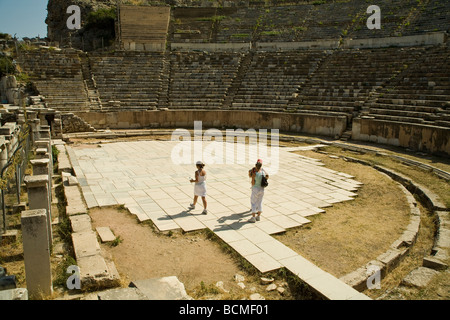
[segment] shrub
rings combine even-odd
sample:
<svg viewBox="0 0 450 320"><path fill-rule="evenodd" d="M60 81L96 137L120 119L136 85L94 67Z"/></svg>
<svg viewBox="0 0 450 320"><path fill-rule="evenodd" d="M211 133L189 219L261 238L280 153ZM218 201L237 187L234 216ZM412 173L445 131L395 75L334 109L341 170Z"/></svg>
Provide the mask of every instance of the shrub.
<svg viewBox="0 0 450 320"><path fill-rule="evenodd" d="M90 12L87 18L86 30L87 29L95 28L100 29L107 29L114 30L115 26L115 20L117 16L116 8L111 8L109 9L100 9L96 11Z"/></svg>
<svg viewBox="0 0 450 320"><path fill-rule="evenodd" d="M15 67L12 62L11 59L11 58L4 56L0 56L0 77L5 75L8 74L15 73Z"/></svg>

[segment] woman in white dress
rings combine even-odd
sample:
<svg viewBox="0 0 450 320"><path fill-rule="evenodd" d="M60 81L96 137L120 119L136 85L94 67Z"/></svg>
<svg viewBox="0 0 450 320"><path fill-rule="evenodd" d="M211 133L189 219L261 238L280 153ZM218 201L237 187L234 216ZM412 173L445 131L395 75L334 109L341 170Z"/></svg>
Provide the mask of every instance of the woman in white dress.
<svg viewBox="0 0 450 320"><path fill-rule="evenodd" d="M195 183L194 188L194 196L193 203L190 204L189 209L195 209L195 206L197 202L199 195L202 199L204 209L201 214L207 214L206 188L206 172L204 169L205 164L201 161L196 162L197 171L195 171L195 179L191 179L190 182L194 182Z"/></svg>
<svg viewBox="0 0 450 320"><path fill-rule="evenodd" d="M251 181L252 185L251 202L251 207L252 217L247 222L255 223L256 221L260 221L260 217L262 212L262 204L264 193L264 188L261 184L262 178L264 175L267 180L269 176L262 168L262 160L258 159L256 164L254 168L249 171L249 176L252 180Z"/></svg>

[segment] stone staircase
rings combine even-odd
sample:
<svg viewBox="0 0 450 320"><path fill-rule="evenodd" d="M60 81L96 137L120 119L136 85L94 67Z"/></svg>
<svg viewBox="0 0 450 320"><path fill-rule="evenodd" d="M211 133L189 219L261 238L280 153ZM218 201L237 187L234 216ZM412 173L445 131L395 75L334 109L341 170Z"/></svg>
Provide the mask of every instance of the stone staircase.
<svg viewBox="0 0 450 320"><path fill-rule="evenodd" d="M162 90L162 78L164 55L160 53L141 52L129 51L118 51L111 54L93 53L89 56L92 72L95 78L102 103L103 101L103 109L116 110L156 109L159 101L159 96Z"/></svg>
<svg viewBox="0 0 450 320"><path fill-rule="evenodd" d="M165 53L163 61L163 63L161 75L161 88L160 93L158 99L158 107L159 109L163 108L167 108L169 104L169 98L170 84L171 74L170 57L170 53Z"/></svg>
<svg viewBox="0 0 450 320"><path fill-rule="evenodd" d="M450 80L448 76L450 72L450 50L444 46L442 47L424 49L421 57L417 57L416 61L403 71L400 76L397 76L393 82L377 91L372 100L367 102L368 108L367 116L377 119L391 121L396 121L419 124L440 126L445 127L450 127Z"/></svg>
<svg viewBox="0 0 450 320"><path fill-rule="evenodd" d="M402 35L411 35L418 34L426 32L445 31L450 32L450 2L446 0L422 0L420 4L418 5L417 14L408 24L403 26Z"/></svg>
<svg viewBox="0 0 450 320"><path fill-rule="evenodd" d="M91 68L90 63L89 56L84 53L80 53L81 65L83 77L90 105L90 110L94 111L98 110L102 110L102 105L97 87Z"/></svg>
<svg viewBox="0 0 450 320"><path fill-rule="evenodd" d="M252 61L254 56L254 51L249 51L241 57L238 68L236 76L233 81L226 94L223 105L223 108L230 108L233 101L242 84L242 80L249 70Z"/></svg>
<svg viewBox="0 0 450 320"><path fill-rule="evenodd" d="M411 52L402 50L386 48L388 49L356 50L350 50L346 49L334 51L320 66L312 75L308 82L303 85L294 104L291 104L290 108L296 108L296 112L304 112L328 115L342 115L347 116L349 123L355 114L359 112L360 107L369 97L372 92L387 82L404 64L415 58L410 56Z"/></svg>
<svg viewBox="0 0 450 320"><path fill-rule="evenodd" d="M61 111L84 111L89 109L89 102L83 79L83 75L81 69L81 64L78 51L71 49L64 50L54 49L42 49L23 51L20 53L19 64L23 71L29 75L31 80L41 95L45 96L47 105L50 108Z"/></svg>
<svg viewBox="0 0 450 320"><path fill-rule="evenodd" d="M314 65L321 58L322 52L306 51L308 52L285 52L281 53L265 52L259 52L255 54L247 71L241 81L238 89L234 96L231 106L232 109L249 110L282 111L286 109L289 101L297 90L299 85L306 80Z"/></svg>
<svg viewBox="0 0 450 320"><path fill-rule="evenodd" d="M171 53L170 60L171 64L168 107L172 109L218 109L222 108L226 94L233 81L238 71L240 55L231 53L204 53L191 52L187 53Z"/></svg>

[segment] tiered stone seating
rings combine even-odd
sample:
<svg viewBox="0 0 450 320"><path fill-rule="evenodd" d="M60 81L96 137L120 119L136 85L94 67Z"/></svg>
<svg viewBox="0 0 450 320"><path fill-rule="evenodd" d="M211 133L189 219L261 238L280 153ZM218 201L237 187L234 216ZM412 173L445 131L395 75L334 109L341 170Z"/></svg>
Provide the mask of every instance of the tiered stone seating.
<svg viewBox="0 0 450 320"><path fill-rule="evenodd" d="M175 53L170 55L171 67L171 76L170 78L168 107L173 109L188 108L208 109L209 108L217 109L222 107L226 93L236 75L241 56L237 54L219 53L192 53Z"/></svg>
<svg viewBox="0 0 450 320"><path fill-rule="evenodd" d="M424 52L421 59L417 59L396 81L376 93L376 102L370 104L369 115L377 119L442 126L450 128L450 51L447 47L430 48Z"/></svg>
<svg viewBox="0 0 450 320"><path fill-rule="evenodd" d="M290 41L308 41L322 39L338 39L342 33L352 21L357 12L363 10L364 5L356 0L348 2L328 3L319 5L307 4L281 6L245 8L240 8L236 13L232 14L221 20L217 36L217 42L242 42L257 41L268 42L279 41L283 42Z"/></svg>
<svg viewBox="0 0 450 320"><path fill-rule="evenodd" d="M58 50L41 49L21 52L20 65L25 73L27 73L41 95L45 96L48 107L56 110L65 111L73 111L86 110L89 106L86 90L83 80L80 61L77 51L71 50Z"/></svg>
<svg viewBox="0 0 450 320"><path fill-rule="evenodd" d="M362 1L354 0L347 1L349 2L339 1L318 5L313 5L304 23L304 32L298 36L297 41L307 41L327 39L338 39L349 26L353 23L352 21L360 11L365 11L368 5Z"/></svg>
<svg viewBox="0 0 450 320"><path fill-rule="evenodd" d="M230 42L234 43L239 42L249 42L253 40L253 34L256 26L265 12L265 9L260 7L253 8L241 8L236 12L232 14L227 16L227 18L220 21L219 29L217 32L217 42Z"/></svg>
<svg viewBox="0 0 450 320"><path fill-rule="evenodd" d="M169 40L172 42L191 42L195 43L212 42L217 42L215 30L223 18L227 17L226 19L236 11L236 8L207 8L209 7L196 8L176 7L173 11L173 21L170 26L170 35Z"/></svg>
<svg viewBox="0 0 450 320"><path fill-rule="evenodd" d="M285 110L289 101L300 85L305 81L315 64L319 61L323 54L323 52L305 51L299 52L257 53L243 78L238 90L233 99L232 108L238 109L261 110Z"/></svg>
<svg viewBox="0 0 450 320"><path fill-rule="evenodd" d="M90 55L91 70L94 76L103 106L103 109L108 108L108 102L113 101L120 101L120 109L152 109L157 107L160 94L161 94L161 74L163 66L164 55L159 53L122 51L109 54L94 53Z"/></svg>
<svg viewBox="0 0 450 320"><path fill-rule="evenodd" d="M348 33L348 37L353 39L362 38L376 38L414 34L418 34L433 31L437 31L448 30L449 19L448 10L448 0L432 0L423 8L422 3L416 0L405 0L399 1L385 0L381 0L374 3L381 8L381 29L375 29L369 30L366 25L369 14L364 13L357 19L351 29Z"/></svg>
<svg viewBox="0 0 450 320"><path fill-rule="evenodd" d="M376 38L424 33L432 31L449 31L450 19L450 2L446 0L431 0L427 1L407 0L397 1L383 0L373 3L381 8L381 29L367 29L366 22L370 15L366 11L370 4L359 0L347 0L322 3L306 2L299 4L265 6L261 3L254 7L220 8L175 8L170 41L177 42L219 42L223 43L259 41L264 42L308 41L329 39L350 38L354 39L363 38ZM213 17L220 18L214 21Z"/></svg>
<svg viewBox="0 0 450 320"><path fill-rule="evenodd" d="M380 87L394 75L402 70L405 64L416 58L410 50L402 50L390 48L385 49L361 50L342 50L333 52L324 62L311 78L298 92L298 97L289 107L299 112L333 115L344 115L351 117L356 110L355 106L362 105L368 98L370 93Z"/></svg>
<svg viewBox="0 0 450 320"><path fill-rule="evenodd" d="M424 32L445 31L450 32L450 1L446 0L430 0L426 5L420 12L417 17L417 19L413 20L405 29L403 35L419 34Z"/></svg>

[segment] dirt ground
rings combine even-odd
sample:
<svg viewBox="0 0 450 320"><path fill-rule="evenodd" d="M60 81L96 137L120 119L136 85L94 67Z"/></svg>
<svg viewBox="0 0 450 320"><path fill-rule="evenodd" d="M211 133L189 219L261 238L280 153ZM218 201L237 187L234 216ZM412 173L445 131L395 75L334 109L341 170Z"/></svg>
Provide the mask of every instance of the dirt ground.
<svg viewBox="0 0 450 320"><path fill-rule="evenodd" d="M124 286L128 286L129 282L135 280L169 276L176 276L185 286L187 293L195 298L230 299L239 299L248 298L253 293L258 292L267 298L278 299L283 298L277 291L269 293L265 291L266 286L261 285L259 277L254 274L250 274L239 268L238 261L222 250L219 243L209 239L204 231L185 233L178 231L166 233L155 232L154 227L147 223L140 223L126 210L115 207L93 208L89 213L92 219L93 228L104 226L110 227L116 237L120 237L118 245L101 244L102 250L108 257L113 260L120 274ZM245 279L244 283L246 287L241 290L234 278L236 274L242 275ZM215 284L222 280L224 290L219 289ZM289 298L287 291L284 298ZM276 283L281 283L278 278Z"/></svg>

